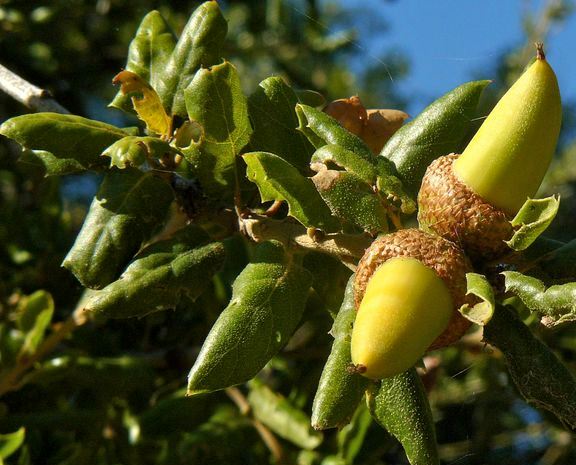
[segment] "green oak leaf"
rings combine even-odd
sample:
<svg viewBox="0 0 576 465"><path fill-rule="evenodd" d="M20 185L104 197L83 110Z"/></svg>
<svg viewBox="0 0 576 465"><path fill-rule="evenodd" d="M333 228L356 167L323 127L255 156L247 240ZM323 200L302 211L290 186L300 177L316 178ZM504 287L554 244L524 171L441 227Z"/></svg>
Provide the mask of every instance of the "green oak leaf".
<svg viewBox="0 0 576 465"><path fill-rule="evenodd" d="M252 409L253 415L271 430L281 437L301 448L309 450L316 448L321 444L323 438L321 433L313 430L310 425L310 418L301 410L297 408L287 399L281 395L276 393L263 383L255 379L249 385L249 392L247 399Z"/></svg>
<svg viewBox="0 0 576 465"><path fill-rule="evenodd" d="M351 336L353 325L356 315L356 310L354 302L354 286L355 274L349 278L346 288L344 299L330 332L334 339L330 353L324 367L313 403L312 410L312 426L316 429L341 428L349 422L358 406L370 381L366 378L356 373L351 373L346 368L352 364L351 355Z"/></svg>
<svg viewBox="0 0 576 465"><path fill-rule="evenodd" d="M439 461L434 424L430 407L422 382L414 367L404 373L380 381L380 385L377 384L366 392L368 406L373 418L391 434L399 440L411 465L438 465Z"/></svg>
<svg viewBox="0 0 576 465"><path fill-rule="evenodd" d="M339 222L331 215L330 210L326 205L317 191L311 179L304 176L294 167L277 155L264 152L255 152L242 155L247 165L247 178L257 185L263 202L275 200L286 201L289 208L289 215L293 217L306 227L314 227L330 232L337 231L340 227Z"/></svg>
<svg viewBox="0 0 576 465"><path fill-rule="evenodd" d="M118 279L101 290L92 293L84 306L85 311L94 312L112 318L140 317L154 312L175 308L184 295L194 301L209 285L214 275L223 265L225 253L222 243L209 243L209 236L198 228L188 227L177 232L171 239L154 243L139 253Z"/></svg>
<svg viewBox="0 0 576 465"><path fill-rule="evenodd" d="M527 402L535 406L549 411L572 429L576 429L576 380L568 368L563 364L549 347L535 336L510 308L502 306L498 306L489 324L485 326L483 334L485 341L498 348L503 353L509 373L520 392Z"/></svg>
<svg viewBox="0 0 576 465"><path fill-rule="evenodd" d="M83 170L103 168L107 163L106 159L100 156L103 150L118 140L128 135L125 131L115 126L78 116L54 113L37 113L18 116L5 121L0 127L0 134L14 140L24 148L32 151L27 154L27 161L36 164L44 165L48 174L66 174Z"/></svg>
<svg viewBox="0 0 576 465"><path fill-rule="evenodd" d="M386 204L392 202L398 203L402 212L406 214L412 214L416 209L416 204L405 189L397 174L393 163L382 157L375 157L367 158L341 146L332 144L327 144L316 150L311 159L311 167L317 171L322 171L322 165L329 169L345 170L358 177L369 186L372 191L377 193L380 198L379 203ZM380 211L382 209L375 204L376 209Z"/></svg>
<svg viewBox="0 0 576 465"><path fill-rule="evenodd" d="M505 278L506 291L510 292L518 296L527 307L545 318L544 323L549 326L555 326L570 321L576 320L576 282L554 285L547 288L543 282L536 278L524 275L522 273L511 271L502 272Z"/></svg>
<svg viewBox="0 0 576 465"><path fill-rule="evenodd" d="M471 126L481 94L490 81L483 80L466 83L449 92L435 101L426 108L412 121L403 126L390 138L381 151L380 155L393 161L401 179L410 193L414 194L418 192L424 173L431 162L440 156L459 151L464 138Z"/></svg>
<svg viewBox="0 0 576 465"><path fill-rule="evenodd" d="M82 227L71 249L64 260L63 266L70 270L85 287L100 289L115 280L143 243L163 222L173 197L172 188L164 181L151 172L143 173L133 167L122 170L111 170L105 177L91 205Z"/></svg>
<svg viewBox="0 0 576 465"><path fill-rule="evenodd" d="M134 37L129 45L127 62L124 69L138 75L156 89L165 71L166 64L172 53L176 43L176 38L161 14L157 11L150 11L142 20ZM128 112L134 112L130 96L118 92L109 106Z"/></svg>
<svg viewBox="0 0 576 465"><path fill-rule="evenodd" d="M346 149L341 146L332 144L327 144L316 150L312 156L311 160L311 164L321 163L329 169L332 167L336 167L341 170L345 170L355 175L364 182L370 185L374 185L378 174L378 170L376 164L376 158L368 159L359 155L352 151Z"/></svg>
<svg viewBox="0 0 576 465"><path fill-rule="evenodd" d="M128 136L119 140L106 149L102 154L110 158L110 166L122 169L129 167L140 167L146 164L149 159L154 159L158 160L167 154L175 155L178 152L167 142L155 137L148 137Z"/></svg>
<svg viewBox="0 0 576 465"><path fill-rule="evenodd" d="M399 204L401 212L408 215L416 212L416 203L400 179L392 162L383 157L378 157L377 162L377 168L378 174L376 182L376 187L381 197L387 199L388 202L392 202Z"/></svg>
<svg viewBox="0 0 576 465"><path fill-rule="evenodd" d="M46 176L59 176L81 172L85 170L81 163L71 158L58 158L48 151L23 149L18 162L27 165L38 167L44 172ZM106 166L103 162L102 167Z"/></svg>
<svg viewBox="0 0 576 465"><path fill-rule="evenodd" d="M543 233L551 223L558 212L560 200L554 196L543 199L528 199L521 208L511 222L512 225L515 229L514 235L510 240L505 242L514 250L520 251L529 247L539 235Z"/></svg>
<svg viewBox="0 0 576 465"><path fill-rule="evenodd" d="M308 271L294 262L291 256L286 256L281 245L275 242L264 242L258 246L254 261L248 264L233 283L231 300L210 331L190 372L188 380L188 394L193 395L217 390L245 382L254 377L286 343L297 327L303 314L312 278Z"/></svg>
<svg viewBox="0 0 576 465"><path fill-rule="evenodd" d="M185 118L189 112L188 97L185 97L185 90L189 88L198 71L203 74L210 66L215 65L220 61L221 50L227 31L227 21L223 17L217 1L205 1L193 12L172 52L163 64L163 68L158 74L154 87L161 99L165 108L169 114ZM210 105L202 105L203 110L210 109Z"/></svg>
<svg viewBox="0 0 576 465"><path fill-rule="evenodd" d="M338 455L343 458L346 464L353 464L355 457L359 454L363 447L364 441L373 422L372 416L365 403L360 403L355 413L350 422L339 430L337 434L338 450Z"/></svg>
<svg viewBox="0 0 576 465"><path fill-rule="evenodd" d="M231 199L236 185L236 158L249 141L252 131L249 119L246 99L242 91L238 74L235 67L228 61L210 68L199 70L185 91L186 106L190 120L201 127L201 133L197 141L192 139L187 147L182 147L182 151L207 195L215 199Z"/></svg>
<svg viewBox="0 0 576 465"><path fill-rule="evenodd" d="M483 326L487 324L494 313L495 303L494 293L492 287L485 276L477 273L466 273L467 287L467 295L474 295L481 300L474 305L464 304L459 310L464 317L476 324Z"/></svg>
<svg viewBox="0 0 576 465"><path fill-rule="evenodd" d="M317 149L328 144L338 145L347 150L354 152L360 157L366 160L376 160L368 146L357 136L351 133L344 128L332 117L318 109L299 103L296 107L296 112L299 122L299 129Z"/></svg>
<svg viewBox="0 0 576 465"><path fill-rule="evenodd" d="M361 178L350 172L322 169L312 179L313 183L333 214L341 220L355 225L372 234L388 231L387 210L380 198L370 185L364 182Z"/></svg>
<svg viewBox="0 0 576 465"><path fill-rule="evenodd" d="M276 154L303 172L308 166L313 149L311 145L301 132L297 130L298 120L295 111L295 106L298 102L296 94L280 77L270 77L261 82L255 92L249 97L248 102L250 117L254 130L251 140L251 150L256 151L262 151Z"/></svg>
<svg viewBox="0 0 576 465"><path fill-rule="evenodd" d="M25 436L25 428L21 427L16 431L12 433L0 434L0 464L3 463L3 460L11 455L15 452L21 447L24 442Z"/></svg>
<svg viewBox="0 0 576 465"><path fill-rule="evenodd" d="M50 293L43 290L39 290L32 294L22 298L18 305L17 318L16 322L19 329L23 332L25 336L23 345L20 350L20 356L27 356L35 353L38 347L44 338L45 333L51 322L54 311L54 301Z"/></svg>

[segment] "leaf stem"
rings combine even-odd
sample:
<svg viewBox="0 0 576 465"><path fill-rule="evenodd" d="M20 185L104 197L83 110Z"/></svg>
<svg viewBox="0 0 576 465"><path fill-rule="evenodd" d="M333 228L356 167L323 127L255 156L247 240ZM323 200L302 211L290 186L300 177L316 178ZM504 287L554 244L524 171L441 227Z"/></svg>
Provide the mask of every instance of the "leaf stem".
<svg viewBox="0 0 576 465"><path fill-rule="evenodd" d="M66 337L76 329L86 323L88 319L84 312L84 308L79 306L68 319L53 326L53 332L43 341L35 352L29 356L19 358L17 364L4 376L0 380L0 397L9 392L19 389L22 384L22 378L28 370L54 350Z"/></svg>
<svg viewBox="0 0 576 465"><path fill-rule="evenodd" d="M248 401L242 392L237 387L230 387L225 389L225 391L228 396L236 405L239 409L241 414L245 416L251 416L251 420L254 427L273 456L277 465L287 465L287 459L283 447L274 434L262 423L251 415L252 410Z"/></svg>

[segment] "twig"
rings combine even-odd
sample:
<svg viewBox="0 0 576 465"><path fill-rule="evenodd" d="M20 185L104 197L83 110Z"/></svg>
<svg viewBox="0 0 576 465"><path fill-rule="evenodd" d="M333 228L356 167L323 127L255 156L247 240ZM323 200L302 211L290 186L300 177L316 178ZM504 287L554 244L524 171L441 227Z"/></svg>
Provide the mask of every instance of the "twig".
<svg viewBox="0 0 576 465"><path fill-rule="evenodd" d="M276 240L281 242L288 248L298 248L311 249L331 255L341 260L345 265L354 270L358 261L362 256L365 250L374 239L367 234L324 234L321 238L311 237L304 226L284 220L284 221L275 220L263 217L240 218L240 227L242 232L257 243L268 240Z"/></svg>
<svg viewBox="0 0 576 465"><path fill-rule="evenodd" d="M56 349L60 342L76 329L86 323L88 319L84 313L83 307L78 307L68 319L55 325L53 332L43 341L35 352L29 356L19 358L17 364L4 376L0 380L0 397L9 392L18 389L21 385L21 381L26 372L33 367L33 365L41 360L47 355Z"/></svg>
<svg viewBox="0 0 576 465"><path fill-rule="evenodd" d="M270 451L278 465L287 465L287 459L283 447L274 434L261 422L251 415L252 410L244 394L237 387L228 387L225 391L229 398L236 404L242 415L247 416L252 416L251 421L254 427L257 431L265 444Z"/></svg>
<svg viewBox="0 0 576 465"><path fill-rule="evenodd" d="M36 112L52 112L64 114L69 114L70 112L56 101L51 95L49 91L40 88L32 84L0 64L0 90L1 90L30 109Z"/></svg>

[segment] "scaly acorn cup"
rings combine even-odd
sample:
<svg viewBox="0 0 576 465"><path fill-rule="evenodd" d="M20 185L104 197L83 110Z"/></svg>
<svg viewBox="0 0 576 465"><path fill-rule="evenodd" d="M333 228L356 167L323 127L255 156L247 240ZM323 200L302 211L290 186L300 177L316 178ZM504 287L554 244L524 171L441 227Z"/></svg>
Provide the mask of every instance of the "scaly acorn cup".
<svg viewBox="0 0 576 465"><path fill-rule="evenodd" d="M381 379L401 373L413 366L427 351L446 346L458 340L471 325L457 310L470 299L466 296L466 273L471 271L471 265L462 251L454 244L440 237L415 229L406 229L377 238L366 251L357 268L355 284L355 302L358 310L352 334L351 353L354 371L373 379Z"/></svg>
<svg viewBox="0 0 576 465"><path fill-rule="evenodd" d="M471 260L480 262L494 259L510 251L504 241L510 239L514 231L509 222L528 198L535 195L550 163L556 146L561 124L561 102L557 80L553 70L547 62L541 44L537 44L537 59L520 77L496 105L461 155L452 154L439 158L430 165L423 179L418 198L419 209L418 218L421 228L438 234L461 245Z"/></svg>

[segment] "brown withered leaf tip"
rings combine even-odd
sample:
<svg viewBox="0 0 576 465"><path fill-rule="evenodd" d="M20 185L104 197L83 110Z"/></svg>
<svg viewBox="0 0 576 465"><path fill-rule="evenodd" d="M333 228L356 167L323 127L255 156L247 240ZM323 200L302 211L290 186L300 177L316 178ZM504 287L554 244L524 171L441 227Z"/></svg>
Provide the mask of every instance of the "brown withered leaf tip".
<svg viewBox="0 0 576 465"><path fill-rule="evenodd" d="M438 236L415 229L404 229L391 234L384 235L375 240L367 250L357 266L355 282L355 304L357 309L362 301L367 284L375 270L386 261L395 257L413 257L436 272L446 285L452 297L454 307L452 316L447 328L432 344L428 350L433 350L456 342L466 331L472 323L464 318L458 310L464 303L474 304L473 297L466 296L467 285L465 274L473 270L470 262L461 250L454 244Z"/></svg>
<svg viewBox="0 0 576 465"><path fill-rule="evenodd" d="M326 106L323 111L338 121L341 126L362 139L374 154L379 154L385 144L390 138L402 125L409 115L402 111L391 109L366 109L357 95L352 97L333 101Z"/></svg>
<svg viewBox="0 0 576 465"><path fill-rule="evenodd" d="M376 155L380 153L385 144L402 125L409 115L403 111L391 109L371 109L367 111L368 119L359 135L368 146L372 152Z"/></svg>
<svg viewBox="0 0 576 465"><path fill-rule="evenodd" d="M459 154L450 154L434 161L428 168L424 177L418 197L418 220L421 228L428 231L433 232L461 246L473 262L480 264L501 257L511 251L504 241L512 237L514 230L505 212L485 201L457 178L452 169L453 162L458 158Z"/></svg>
<svg viewBox="0 0 576 465"><path fill-rule="evenodd" d="M325 107L323 111L338 121L342 127L354 134L359 135L368 118L367 111L358 96L353 96L349 98L335 100L331 102Z"/></svg>

